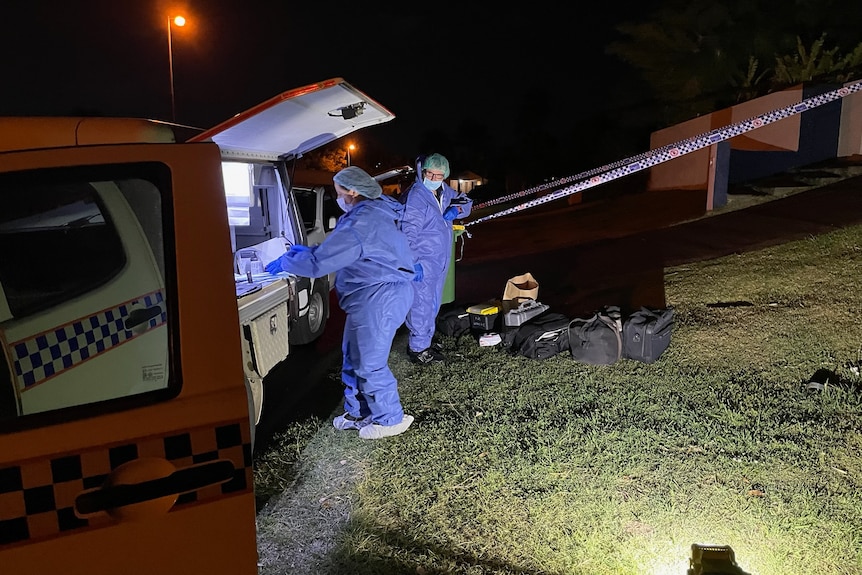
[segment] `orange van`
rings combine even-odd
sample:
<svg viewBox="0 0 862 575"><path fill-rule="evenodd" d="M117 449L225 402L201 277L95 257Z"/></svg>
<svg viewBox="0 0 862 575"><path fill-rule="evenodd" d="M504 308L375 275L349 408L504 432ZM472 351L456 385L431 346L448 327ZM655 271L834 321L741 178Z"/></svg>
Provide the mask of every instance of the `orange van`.
<svg viewBox="0 0 862 575"><path fill-rule="evenodd" d="M263 400L257 387L269 368L288 355L291 329L309 337L307 314L314 285L305 278L267 278L237 270L238 255L244 248L229 217L225 162L243 164L250 194L267 190L295 216L286 161L358 127L390 119L393 115L338 78L287 92L188 141L178 143L171 125L147 120L104 118L0 118L0 529L0 572L68 575L196 573L239 575L257 573L252 461L254 430ZM285 214L281 227L258 239L286 244L307 241L300 219L295 230ZM290 113L308 109L325 118L316 139L291 127L309 127ZM357 109L368 112L365 123L354 120Z"/></svg>

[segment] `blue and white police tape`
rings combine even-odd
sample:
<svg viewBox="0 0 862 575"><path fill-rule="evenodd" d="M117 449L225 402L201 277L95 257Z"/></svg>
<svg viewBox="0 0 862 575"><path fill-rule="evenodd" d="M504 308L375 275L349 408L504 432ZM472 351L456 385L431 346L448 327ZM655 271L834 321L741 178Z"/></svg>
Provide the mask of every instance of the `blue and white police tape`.
<svg viewBox="0 0 862 575"><path fill-rule="evenodd" d="M844 87L805 99L800 102L775 110L720 128L670 144L573 176L558 180L476 205L473 209L479 209L563 185L573 181L578 183L557 190L540 198L464 223L466 227L521 211L559 199L598 185L629 175L732 138L847 96L862 90L862 81L857 81Z"/></svg>

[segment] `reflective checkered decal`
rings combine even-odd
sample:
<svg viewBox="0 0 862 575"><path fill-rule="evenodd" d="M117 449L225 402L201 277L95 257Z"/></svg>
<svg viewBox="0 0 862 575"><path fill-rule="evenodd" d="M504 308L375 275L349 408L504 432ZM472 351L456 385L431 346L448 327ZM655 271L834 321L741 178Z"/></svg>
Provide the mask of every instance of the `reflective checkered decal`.
<svg viewBox="0 0 862 575"><path fill-rule="evenodd" d="M252 456L249 422L243 421L206 428L200 428L174 435L142 439L134 443L121 444L72 454L61 454L49 460L40 460L0 469L0 547L47 539L78 531L89 530L117 524L116 520L102 511L83 517L75 512L75 499L84 491L102 486L114 469L135 459L155 457L165 459L179 469L210 461L227 460L233 465L233 477L227 481L180 494L170 513L178 512L188 506L248 492L253 489Z"/></svg>
<svg viewBox="0 0 862 575"><path fill-rule="evenodd" d="M90 359L131 340L145 332L165 324L166 314L163 291L156 291L87 317L81 318L67 324L11 344L15 374L19 383L19 388L24 391ZM127 330L126 322L132 311L138 308L153 310L154 315L137 328Z"/></svg>

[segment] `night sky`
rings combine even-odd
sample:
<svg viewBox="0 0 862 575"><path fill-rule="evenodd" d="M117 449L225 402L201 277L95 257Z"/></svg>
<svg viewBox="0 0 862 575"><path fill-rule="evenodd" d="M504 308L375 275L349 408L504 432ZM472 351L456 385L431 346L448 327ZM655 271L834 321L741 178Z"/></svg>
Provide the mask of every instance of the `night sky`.
<svg viewBox="0 0 862 575"><path fill-rule="evenodd" d="M393 122L366 130L398 154L415 155L421 134L433 129L448 132L454 139L462 122L486 127L493 140L521 147L530 143L515 139L515 119L527 101L540 108L545 121L560 138L590 138L577 130L578 123L604 105L610 91L619 89L621 64L603 53L613 33L613 21L636 17L616 3L592 5L589 11L542 2L489 9L490 3L427 3L299 2L291 0L190 0L182 4L150 0L80 0L67 2L15 0L4 5L0 38L4 49L0 115L56 115L85 113L171 119L166 16L173 11L184 13L190 24L173 31L173 59L177 122L206 129L280 92L333 77L342 77L395 113Z"/></svg>

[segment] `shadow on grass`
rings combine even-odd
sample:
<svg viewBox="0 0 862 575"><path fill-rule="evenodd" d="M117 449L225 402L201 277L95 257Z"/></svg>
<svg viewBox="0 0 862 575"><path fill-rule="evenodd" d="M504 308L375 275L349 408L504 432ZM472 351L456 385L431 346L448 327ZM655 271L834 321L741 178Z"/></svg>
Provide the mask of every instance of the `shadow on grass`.
<svg viewBox="0 0 862 575"><path fill-rule="evenodd" d="M408 534L370 528L359 521L352 521L346 531L359 531L363 539L374 540L381 543L362 558L347 552L340 546L331 553L321 574L334 575L348 574L355 575L402 575L406 573L444 573L437 567L424 567L411 560L399 559L399 556L412 557L429 557L434 558L428 563L436 565L450 564L453 572L472 572L474 568L479 568L481 573L516 573L520 575L556 575L548 570L533 569L499 560L482 559L472 554L462 552L437 545L423 544Z"/></svg>

